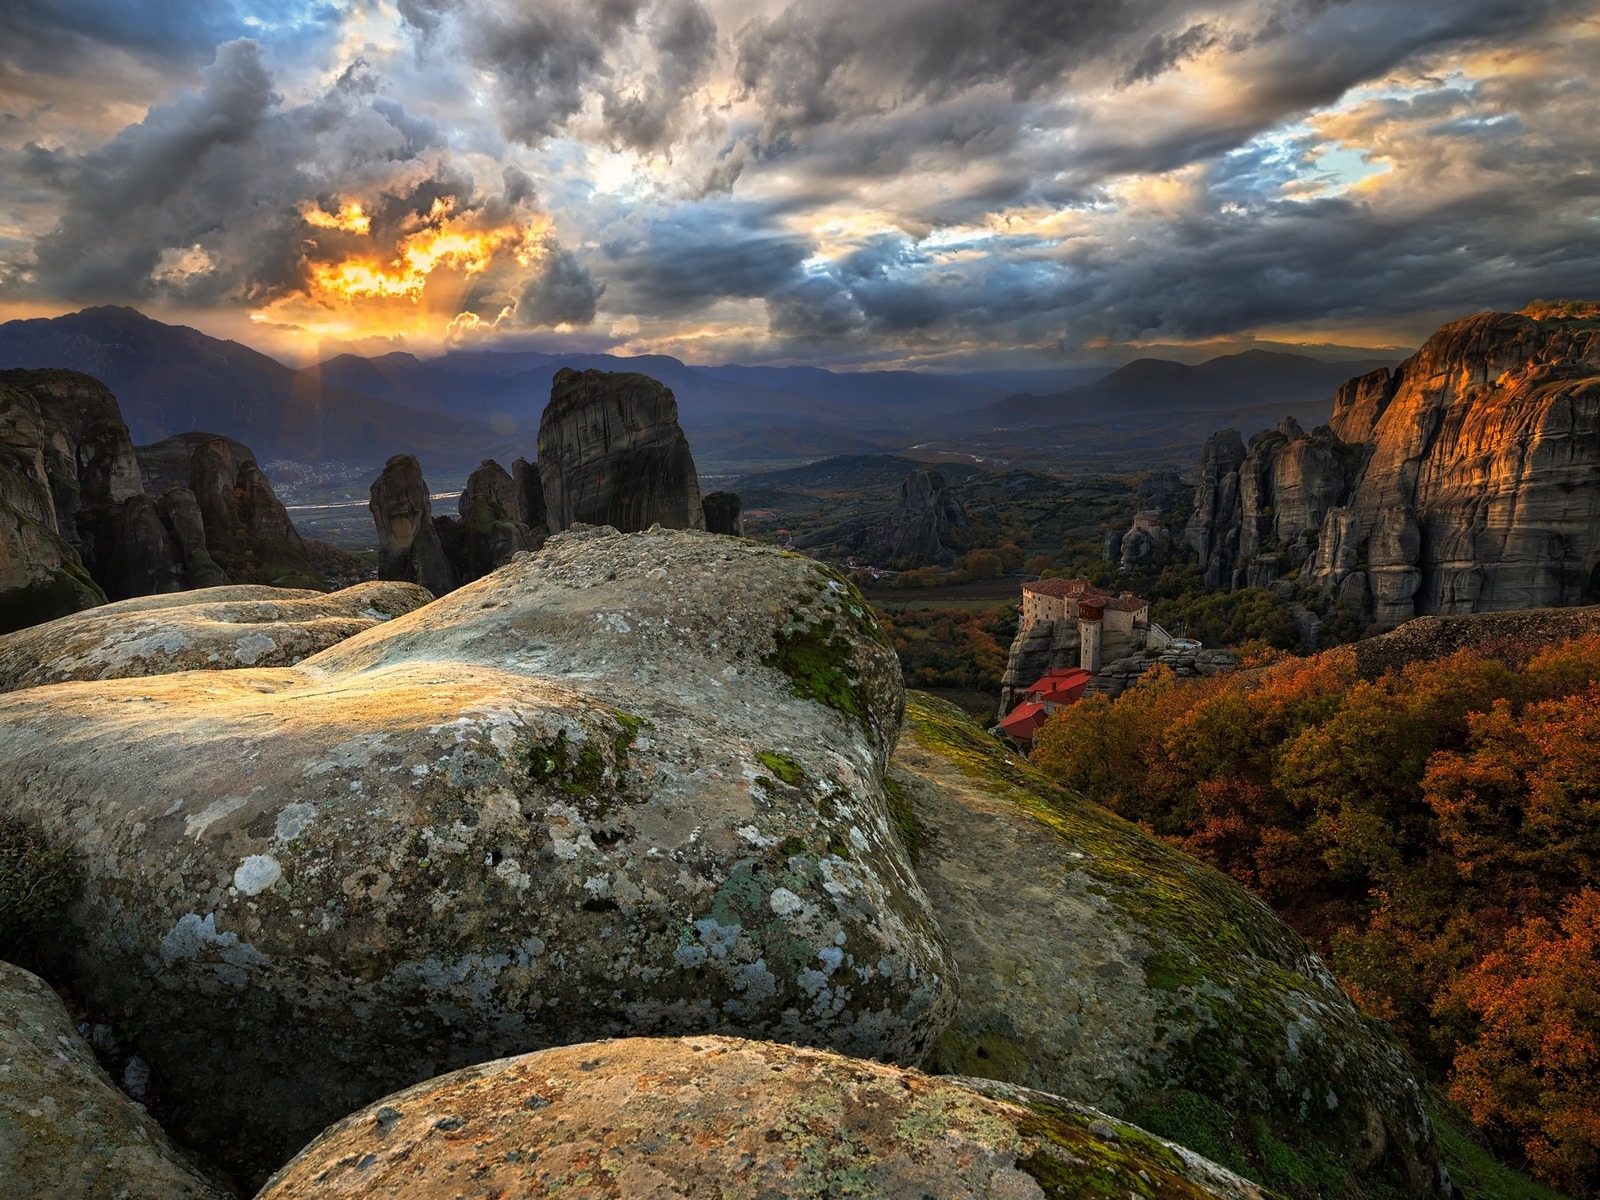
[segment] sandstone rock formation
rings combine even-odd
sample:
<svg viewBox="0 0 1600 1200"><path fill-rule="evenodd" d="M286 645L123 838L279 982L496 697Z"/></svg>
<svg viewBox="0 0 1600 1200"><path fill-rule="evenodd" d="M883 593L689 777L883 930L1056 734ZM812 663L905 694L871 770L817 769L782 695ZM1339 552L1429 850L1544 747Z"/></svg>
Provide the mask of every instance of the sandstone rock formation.
<svg viewBox="0 0 1600 1200"><path fill-rule="evenodd" d="M967 524L966 511L940 471L919 467L902 483L896 505L886 513L855 517L810 534L799 543L803 547L837 546L876 565L920 566L935 562L950 563L956 556L943 543L951 529Z"/></svg>
<svg viewBox="0 0 1600 1200"><path fill-rule="evenodd" d="M718 491L707 495L701 500L705 519L705 528L710 532L731 536L745 536L742 503L737 493Z"/></svg>
<svg viewBox="0 0 1600 1200"><path fill-rule="evenodd" d="M378 528L380 557L379 578L415 581L440 596L509 563L516 554L538 549L549 534L541 518L535 528L522 519L543 509L532 504L527 492L531 480L536 488L538 478L526 462L518 460L515 477L493 460L485 460L470 475L458 501L458 517L433 515L429 489L416 459L408 454L392 457L372 486L370 506Z"/></svg>
<svg viewBox="0 0 1600 1200"><path fill-rule="evenodd" d="M222 1200L228 1193L205 1177L171 1143L145 1111L119 1092L94 1059L54 992L41 979L11 964L0 963L0 1194L26 1200Z"/></svg>
<svg viewBox="0 0 1600 1200"><path fill-rule="evenodd" d="M751 543L694 532L573 530L491 576L288 668L215 671L37 687L0 696L0 815L24 816L79 852L86 883L55 967L83 999L138 1034L139 1053L164 1075L181 1137L246 1177L274 1168L328 1121L397 1087L488 1057L600 1036L714 1030L761 1035L914 1063L944 1028L955 1002L955 981L886 807L881 778L899 729L903 694L898 663L857 592L817 563Z"/></svg>
<svg viewBox="0 0 1600 1200"><path fill-rule="evenodd" d="M322 585L288 517L246 448L204 435L187 435L135 452L113 396L93 378L68 371L0 371L0 630L17 628L111 600L228 582L280 582L300 586ZM198 503L195 491L197 468L206 504Z"/></svg>
<svg viewBox="0 0 1600 1200"><path fill-rule="evenodd" d="M0 636L0 693L72 680L95 680L166 674L187 670L216 670L293 665L349 637L430 603L433 595L418 586L399 582L368 582L334 593L238 585L133 599L110 604Z"/></svg>
<svg viewBox="0 0 1600 1200"><path fill-rule="evenodd" d="M642 374L561 369L554 377L550 399L540 423L538 463L549 530L557 533L577 523L613 526L625 532L645 529L656 523L670 529L699 529L705 527L698 478L686 439L679 425L676 400L669 388Z"/></svg>
<svg viewBox="0 0 1600 1200"><path fill-rule="evenodd" d="M391 456L377 480L371 485L369 507L375 519L379 544L379 579L406 581L418 584L439 597L459 587L459 574L449 560L434 521L428 487L415 457L408 454Z"/></svg>
<svg viewBox="0 0 1600 1200"><path fill-rule="evenodd" d="M1261 1189L1186 1151L1057 1097L1006 1089L991 1097L962 1082L794 1046L703 1035L678 1039L630 1039L571 1046L473 1067L393 1095L327 1130L269 1183L257 1200L381 1194L399 1200L463 1197L580 1195L596 1200L684 1197L855 1197L900 1200L1071 1200L1089 1196L1260 1199Z"/></svg>
<svg viewBox="0 0 1600 1200"><path fill-rule="evenodd" d="M1393 373L1374 372L1341 388L1331 424L1306 436L1284 428L1252 437L1247 454L1231 430L1208 441L1187 537L1201 557L1207 586L1260 586L1288 576L1313 593L1326 613L1340 606L1383 629L1420 614L1447 615L1578 603L1600 594L1600 321L1580 307L1571 311L1481 314L1446 325Z"/></svg>
<svg viewBox="0 0 1600 1200"><path fill-rule="evenodd" d="M87 563L114 539L104 527L124 499L142 494L132 447L109 392L86 376L60 371L0 371L0 630L12 629L104 602L104 590L92 577Z"/></svg>
<svg viewBox="0 0 1600 1200"><path fill-rule="evenodd" d="M513 477L494 461L486 459L470 476L458 502L459 519L435 518L446 553L463 583L472 581L509 562L516 553L531 551L542 545L546 533L542 525L537 533L519 518L525 506Z"/></svg>
<svg viewBox="0 0 1600 1200"><path fill-rule="evenodd" d="M1287 1185L1283 1148L1301 1159L1342 1163L1349 1183L1329 1194L1363 1194L1389 1188L1408 1196L1448 1195L1414 1069L1387 1034L1363 1018L1299 937L1242 887L1093 805L1067 797L943 701L913 693L908 699L908 724L890 775L923 834L916 869L961 973L962 997L956 1020L937 1046L930 1065L935 1070L983 1076L1066 1095L1160 1132L1176 1133L1186 1111L1221 1114L1204 1136L1237 1157L1229 1165L1269 1184Z"/></svg>
<svg viewBox="0 0 1600 1200"><path fill-rule="evenodd" d="M196 448L190 462L189 490L193 493L204 526L208 552L230 581L288 587L319 586L322 582L313 567L305 544L252 456L239 457L228 440L213 437Z"/></svg>

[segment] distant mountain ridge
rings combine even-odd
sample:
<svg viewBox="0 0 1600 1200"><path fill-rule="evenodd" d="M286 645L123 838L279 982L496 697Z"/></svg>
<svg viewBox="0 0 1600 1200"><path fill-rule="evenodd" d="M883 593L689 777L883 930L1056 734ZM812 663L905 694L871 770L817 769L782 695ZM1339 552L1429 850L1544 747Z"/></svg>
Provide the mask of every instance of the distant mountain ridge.
<svg viewBox="0 0 1600 1200"><path fill-rule="evenodd" d="M0 367L64 368L83 372L105 383L116 397L135 443L151 443L200 427L249 444L264 458L281 457L307 461L384 459L390 452L424 451L436 459L475 463L494 449L499 438L489 424L432 414L359 392L328 386L239 343L217 339L188 327L167 325L128 307L104 306L54 318L11 321L0 326Z"/></svg>
<svg viewBox="0 0 1600 1200"><path fill-rule="evenodd" d="M1364 359L1329 362L1300 355L1252 349L1191 365L1164 359L1137 359L1095 381L1048 395L1018 394L970 413L973 421L1004 426L1049 426L1102 423L1109 412L1128 416L1158 411L1185 412L1249 408L1270 405L1290 406L1325 400L1331 413L1334 394L1349 378L1394 366L1397 359Z"/></svg>

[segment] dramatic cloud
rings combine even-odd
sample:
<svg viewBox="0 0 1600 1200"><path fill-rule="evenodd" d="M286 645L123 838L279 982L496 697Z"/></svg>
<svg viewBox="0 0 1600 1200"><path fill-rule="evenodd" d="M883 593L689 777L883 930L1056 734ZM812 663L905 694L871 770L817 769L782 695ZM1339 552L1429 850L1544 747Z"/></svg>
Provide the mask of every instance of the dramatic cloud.
<svg viewBox="0 0 1600 1200"><path fill-rule="evenodd" d="M22 0L0 18L0 297L15 311L111 300L253 319L273 348L295 351L295 339L378 337L424 350L464 339L537 343L542 330L629 352L913 365L1072 358L1102 347L1178 342L1415 340L1443 315L1593 290L1600 261L1600 131L1592 63L1600 60L1600 0L1150 0L880 0L354 0L349 5L222 3L188 15L170 6Z"/></svg>

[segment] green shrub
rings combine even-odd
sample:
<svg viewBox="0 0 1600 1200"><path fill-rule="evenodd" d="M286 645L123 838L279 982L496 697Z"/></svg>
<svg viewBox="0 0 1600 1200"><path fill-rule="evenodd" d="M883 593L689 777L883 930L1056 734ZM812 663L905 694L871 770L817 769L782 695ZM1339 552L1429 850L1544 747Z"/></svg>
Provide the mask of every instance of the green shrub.
<svg viewBox="0 0 1600 1200"><path fill-rule="evenodd" d="M57 921L79 891L80 879L75 854L69 849L52 845L38 828L13 820L0 818L0 955L8 955Z"/></svg>

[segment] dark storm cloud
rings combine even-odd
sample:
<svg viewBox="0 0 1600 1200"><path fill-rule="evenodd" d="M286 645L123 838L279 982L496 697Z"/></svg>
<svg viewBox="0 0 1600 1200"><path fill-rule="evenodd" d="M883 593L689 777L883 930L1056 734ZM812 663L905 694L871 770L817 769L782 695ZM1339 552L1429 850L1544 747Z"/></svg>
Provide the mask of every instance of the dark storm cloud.
<svg viewBox="0 0 1600 1200"><path fill-rule="evenodd" d="M596 282L588 270L571 251L551 245L541 272L529 281L519 296L516 311L516 325L550 327L562 324L587 325L594 320L598 303L606 287Z"/></svg>
<svg viewBox="0 0 1600 1200"><path fill-rule="evenodd" d="M420 52L426 57L461 53L491 77L501 128L507 137L534 146L556 135L595 96L601 100L606 132L615 144L642 150L662 149L677 135L679 118L692 93L706 78L715 57L716 22L701 0L550 0L532 5L492 0L401 0L401 14L421 34ZM633 70L617 62L630 36L642 32L650 66Z"/></svg>
<svg viewBox="0 0 1600 1200"><path fill-rule="evenodd" d="M435 124L378 93L370 73L359 63L346 70L323 94L304 104L285 107L254 41L240 40L220 46L198 93L151 110L142 123L128 127L97 150L79 155L29 146L14 161L33 187L59 197L59 222L35 242L27 259L6 264L6 277L37 295L79 301L181 300L189 304L261 303L305 287L311 264L356 255L386 259L401 239L444 212L478 218L484 226L505 224L527 214L537 199L532 180L519 167L506 168L501 193L485 192L451 163L444 138ZM367 231L314 228L306 214L334 217L353 194L362 197L370 227ZM569 266L563 287L569 295L574 287ZM551 240L546 248L559 258L561 249Z"/></svg>
<svg viewBox="0 0 1600 1200"><path fill-rule="evenodd" d="M866 6L850 0L804 0L743 28L737 41L740 83L766 118L760 146L752 161L779 159L824 176L872 175L959 155L969 167L990 159L996 168L968 204L949 194L933 198L923 216L934 223L967 218L991 201L1016 202L1027 196L1059 203L1112 174L1171 170L1237 148L1264 131L1381 76L1420 53L1469 40L1492 46L1592 6L1592 0L1453 0L1399 7L1379 0L1221 5L1219 22L1195 22L1189 0L1132 5L1104 0L1002 0L977 6L964 0L891 0ZM1214 49L1227 52L1228 102L1118 122L1095 89L1150 81L1201 52ZM994 135L990 147L971 145L973 124L950 115L981 112ZM1013 152L1029 130L1047 132L1026 155Z"/></svg>
<svg viewBox="0 0 1600 1200"><path fill-rule="evenodd" d="M766 214L726 203L683 204L663 216L627 220L603 246L607 279L630 312L660 316L689 314L723 298L763 298L797 280L800 266L813 250L811 241L768 224Z"/></svg>

